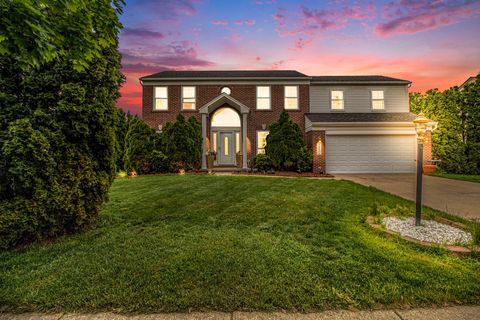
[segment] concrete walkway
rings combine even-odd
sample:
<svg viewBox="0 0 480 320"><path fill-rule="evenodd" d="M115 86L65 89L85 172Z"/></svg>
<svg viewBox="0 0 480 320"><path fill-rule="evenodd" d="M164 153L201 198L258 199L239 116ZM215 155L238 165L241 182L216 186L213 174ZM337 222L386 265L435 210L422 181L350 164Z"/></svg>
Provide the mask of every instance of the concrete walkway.
<svg viewBox="0 0 480 320"><path fill-rule="evenodd" d="M26 314L0 314L0 320L108 320L112 319L117 320L199 320L203 319L208 320L315 320L345 320L349 319L356 320L449 320L453 319L458 320L476 320L480 319L480 306L459 306L455 307L424 309L395 310L373 311L328 311L316 313L282 313L278 312L274 313L264 312L238 312L228 313L216 312L194 313L173 313L138 315L124 315L112 313L82 314L36 314L32 313Z"/></svg>
<svg viewBox="0 0 480 320"><path fill-rule="evenodd" d="M423 204L432 208L467 218L480 218L480 183L471 182L449 179L431 176L423 176ZM397 195L410 200L415 201L415 192L416 180L414 174L356 174L354 175L336 175L336 179L341 179L350 180L357 183L368 186L372 186L383 191Z"/></svg>

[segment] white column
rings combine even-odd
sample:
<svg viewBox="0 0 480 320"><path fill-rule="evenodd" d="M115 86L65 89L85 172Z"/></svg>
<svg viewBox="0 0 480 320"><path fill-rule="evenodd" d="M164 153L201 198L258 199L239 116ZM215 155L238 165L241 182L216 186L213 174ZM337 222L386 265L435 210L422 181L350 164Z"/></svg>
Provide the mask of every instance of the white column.
<svg viewBox="0 0 480 320"><path fill-rule="evenodd" d="M207 149L207 140L206 142L207 136L207 114L203 113L202 114L202 136L203 140L202 147L202 170L207 170L207 161L206 157Z"/></svg>
<svg viewBox="0 0 480 320"><path fill-rule="evenodd" d="M242 145L243 165L243 170L247 170L248 169L247 164L247 118L248 114L244 113L242 115Z"/></svg>

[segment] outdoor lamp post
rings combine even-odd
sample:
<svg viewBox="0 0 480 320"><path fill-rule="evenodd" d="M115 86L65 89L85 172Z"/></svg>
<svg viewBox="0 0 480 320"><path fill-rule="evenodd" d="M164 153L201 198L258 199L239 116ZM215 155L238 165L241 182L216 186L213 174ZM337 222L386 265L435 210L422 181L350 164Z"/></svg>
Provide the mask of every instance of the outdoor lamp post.
<svg viewBox="0 0 480 320"><path fill-rule="evenodd" d="M422 190L423 166L423 146L425 138L425 134L427 130L427 125L431 120L427 119L423 113L420 113L413 122L414 122L417 135L417 157L416 190L416 214L415 225L420 227L421 219L421 212Z"/></svg>

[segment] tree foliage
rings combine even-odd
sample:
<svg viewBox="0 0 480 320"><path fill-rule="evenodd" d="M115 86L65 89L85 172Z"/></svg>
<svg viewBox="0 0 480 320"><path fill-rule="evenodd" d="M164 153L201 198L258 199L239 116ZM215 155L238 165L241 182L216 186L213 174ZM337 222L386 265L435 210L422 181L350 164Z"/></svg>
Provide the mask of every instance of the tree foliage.
<svg viewBox="0 0 480 320"><path fill-rule="evenodd" d="M69 47L80 35L75 31L70 35L69 26L81 24L81 16L75 16L77 21L70 21L71 16L59 12L46 2L28 1L3 1L1 6L2 14L0 69L0 249L23 243L53 237L81 229L91 224L97 216L101 205L106 199L115 171L115 101L118 97L118 89L123 80L120 70L120 56L117 50L117 37L120 26L115 10L110 1L95 1L81 9L85 19L90 19L92 29L84 30L85 34L95 31L91 38L100 52L90 57L75 46ZM22 30L16 25L19 35L5 38L6 33L13 33L12 24L16 22L34 24L22 9L34 11L38 18L59 24L54 29L65 36L60 49L45 35L37 37L33 29L42 28L42 23ZM66 52L44 60L33 57L52 47ZM79 60L88 61L85 71L78 71ZM68 5L70 1L63 1L57 6Z"/></svg>
<svg viewBox="0 0 480 320"><path fill-rule="evenodd" d="M416 113L424 112L427 117L438 122L438 126L432 135L432 150L434 157L441 160L440 167L447 172L469 174L480 174L480 80L467 85L463 88L454 87L442 92L436 89L427 91L425 94L415 93L411 93L410 97L411 111Z"/></svg>
<svg viewBox="0 0 480 320"><path fill-rule="evenodd" d="M123 0L33 0L11 1L0 1L0 56L11 57L23 69L40 66L59 58L72 64L77 71L88 69L89 64L96 59L100 59L104 51L116 45L118 24L117 14L122 13Z"/></svg>
<svg viewBox="0 0 480 320"><path fill-rule="evenodd" d="M312 152L307 150L300 127L290 119L288 113L284 111L280 116L279 121L270 126L265 150L272 162L273 167L280 170L295 170L308 171L304 169L311 170L311 156L307 155Z"/></svg>

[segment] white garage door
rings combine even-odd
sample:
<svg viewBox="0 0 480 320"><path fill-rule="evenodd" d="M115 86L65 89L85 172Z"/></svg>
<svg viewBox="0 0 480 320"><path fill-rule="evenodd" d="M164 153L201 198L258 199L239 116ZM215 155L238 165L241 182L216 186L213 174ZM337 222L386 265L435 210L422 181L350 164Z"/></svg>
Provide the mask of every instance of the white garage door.
<svg viewBox="0 0 480 320"><path fill-rule="evenodd" d="M416 144L415 135L327 135L326 140L326 162L327 172L332 173L403 173L415 171Z"/></svg>

